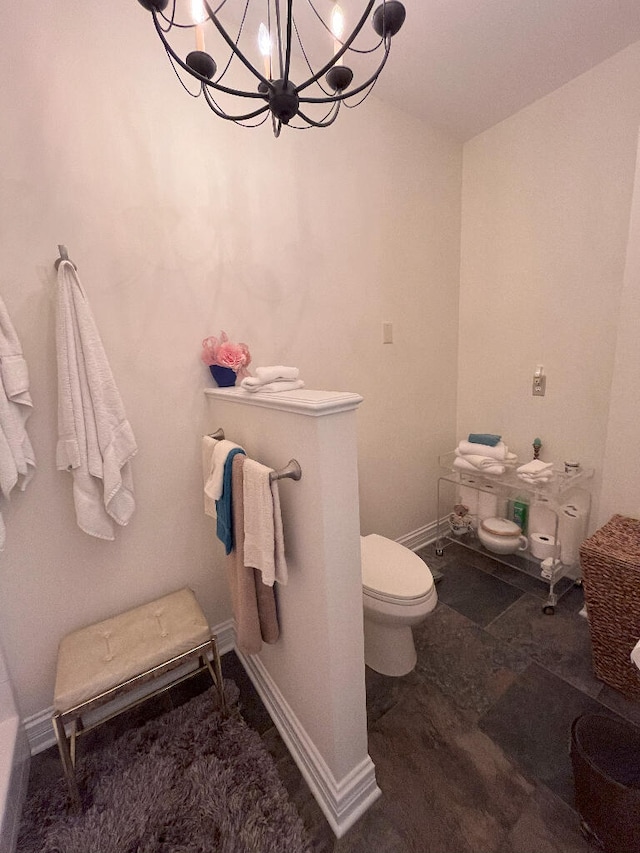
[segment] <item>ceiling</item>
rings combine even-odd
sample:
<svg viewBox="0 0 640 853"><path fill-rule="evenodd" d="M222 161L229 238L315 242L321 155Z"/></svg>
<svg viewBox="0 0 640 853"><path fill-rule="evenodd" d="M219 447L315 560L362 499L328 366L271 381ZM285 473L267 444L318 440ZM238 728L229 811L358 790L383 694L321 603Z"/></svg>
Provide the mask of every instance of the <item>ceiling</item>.
<svg viewBox="0 0 640 853"><path fill-rule="evenodd" d="M394 39L388 63L376 86L376 95L465 141L552 91L636 41L640 40L640 0L403 0L407 11L406 23Z"/></svg>

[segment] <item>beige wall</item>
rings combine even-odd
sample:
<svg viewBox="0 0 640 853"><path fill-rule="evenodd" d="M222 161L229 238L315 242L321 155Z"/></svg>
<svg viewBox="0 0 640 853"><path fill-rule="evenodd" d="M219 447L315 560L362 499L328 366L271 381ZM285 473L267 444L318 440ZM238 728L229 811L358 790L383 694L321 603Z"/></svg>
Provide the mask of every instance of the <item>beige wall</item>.
<svg viewBox="0 0 640 853"><path fill-rule="evenodd" d="M640 518L640 454L636 450L636 432L640 417L640 347L638 337L640 326L640 145L638 150L625 270L619 312L618 327L607 435L603 465L603 484L600 506L600 520L607 521L615 512Z"/></svg>
<svg viewBox="0 0 640 853"><path fill-rule="evenodd" d="M464 148L459 342L458 433L498 431L520 456L530 459L532 439L541 437L543 458L560 462L569 455L596 469L595 494L600 495L606 441L619 448L629 437L619 426L637 420L637 388L627 387L625 396L618 393L616 417L610 419L612 384L624 366L615 349L626 320L621 310L640 115L640 42L469 142ZM592 527L607 519L614 507L640 506L637 480L607 484L610 495L601 511L595 502ZM542 363L548 379L545 398L531 396L532 373ZM625 331L627 342L637 357L637 328L634 347Z"/></svg>
<svg viewBox="0 0 640 853"><path fill-rule="evenodd" d="M29 365L35 410L29 424L39 468L27 490L3 505L8 544L0 559L0 634L23 717L41 711L51 704L57 642L65 632L188 583L197 592L212 625L230 616L221 548L201 510L199 442L206 421L203 387L212 383L199 358L200 339L221 329L249 344L256 364L297 364L309 388L350 390L365 396L358 415L362 529L399 537L435 518L434 459L454 441L461 149L405 115L382 106L373 97L325 131L285 132L276 142L267 127L251 131L224 124L183 92L164 56L147 13L133 0L111 15L94 3L14 3L0 38L3 61L0 107L4 120L0 143L0 240L3 260L0 290L20 336ZM55 260L58 242L66 244L79 269L140 449L133 465L138 507L130 525L110 544L81 533L75 523L69 474L55 471L56 387L54 328ZM394 322L395 344L382 346L382 321Z"/></svg>

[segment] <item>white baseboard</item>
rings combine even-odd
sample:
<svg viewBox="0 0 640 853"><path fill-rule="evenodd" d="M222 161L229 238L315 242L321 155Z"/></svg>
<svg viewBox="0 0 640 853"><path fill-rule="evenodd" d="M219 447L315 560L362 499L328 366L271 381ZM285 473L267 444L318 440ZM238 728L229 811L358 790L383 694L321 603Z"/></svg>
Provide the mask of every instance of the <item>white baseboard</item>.
<svg viewBox="0 0 640 853"><path fill-rule="evenodd" d="M237 654L254 685L281 736L337 838L341 837L372 804L382 794L376 783L374 764L368 756L343 779L336 780L293 711L284 698L259 658L244 655L237 649Z"/></svg>
<svg viewBox="0 0 640 853"><path fill-rule="evenodd" d="M56 740L51 721L53 706L43 710L27 718L23 722L29 743L30 753L34 755L47 749L55 744ZM100 714L109 714L127 705L133 700L139 699L188 672L191 665L187 663L156 679L141 686L122 697L116 699L95 713L98 720ZM229 619L213 628L212 632L216 637L220 655L235 649L235 630L233 620Z"/></svg>
<svg viewBox="0 0 640 853"><path fill-rule="evenodd" d="M431 544L437 538L438 532L438 522L434 521L416 530L399 537L396 541L414 552L427 544Z"/></svg>

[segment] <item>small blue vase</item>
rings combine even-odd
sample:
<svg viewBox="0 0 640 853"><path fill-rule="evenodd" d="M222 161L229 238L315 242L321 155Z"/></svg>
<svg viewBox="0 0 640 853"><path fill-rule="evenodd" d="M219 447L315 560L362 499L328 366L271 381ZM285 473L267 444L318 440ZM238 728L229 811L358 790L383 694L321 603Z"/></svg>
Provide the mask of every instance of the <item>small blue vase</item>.
<svg viewBox="0 0 640 853"><path fill-rule="evenodd" d="M235 371L230 368L218 365L210 365L210 371L214 379L219 387L231 387L235 386L237 375Z"/></svg>

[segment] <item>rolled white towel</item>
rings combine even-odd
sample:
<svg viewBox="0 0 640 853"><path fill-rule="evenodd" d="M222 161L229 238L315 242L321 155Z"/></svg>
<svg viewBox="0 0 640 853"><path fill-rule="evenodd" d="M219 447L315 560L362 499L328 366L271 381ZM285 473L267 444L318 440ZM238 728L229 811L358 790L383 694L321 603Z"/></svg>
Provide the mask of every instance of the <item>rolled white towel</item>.
<svg viewBox="0 0 640 853"><path fill-rule="evenodd" d="M260 380L263 385L277 380L286 380L291 381L299 379L299 368L280 365L273 366L257 367L255 370L256 377Z"/></svg>
<svg viewBox="0 0 640 853"><path fill-rule="evenodd" d="M247 390L256 390L264 384L261 380L256 377L249 376L242 379L240 385Z"/></svg>
<svg viewBox="0 0 640 853"><path fill-rule="evenodd" d="M479 454L485 456L490 457L501 462L507 458L508 452L508 448L503 441L498 442L495 446L483 445L470 442L466 440L459 441L458 448L459 453L466 455L475 455Z"/></svg>
<svg viewBox="0 0 640 853"><path fill-rule="evenodd" d="M483 474L495 474L500 475L505 473L505 466L494 459L494 464L480 469L466 460L463 456L456 456L453 463L454 467L464 471L482 471Z"/></svg>
<svg viewBox="0 0 640 853"><path fill-rule="evenodd" d="M252 393L257 393L266 392L271 393L288 391L300 389L304 387L304 382L300 380L287 381L283 380L277 380L270 383L257 385L247 384L247 378L241 382L241 387L245 390Z"/></svg>
<svg viewBox="0 0 640 853"><path fill-rule="evenodd" d="M520 474L533 475L542 475L540 474L548 475L551 471L553 467L553 463L548 463L538 459L535 459L528 463L522 465L517 468L517 472Z"/></svg>

